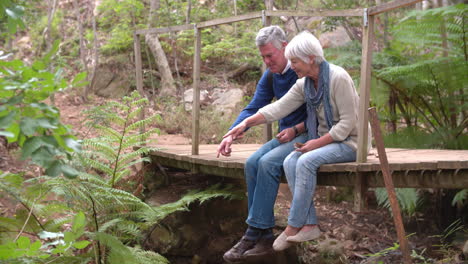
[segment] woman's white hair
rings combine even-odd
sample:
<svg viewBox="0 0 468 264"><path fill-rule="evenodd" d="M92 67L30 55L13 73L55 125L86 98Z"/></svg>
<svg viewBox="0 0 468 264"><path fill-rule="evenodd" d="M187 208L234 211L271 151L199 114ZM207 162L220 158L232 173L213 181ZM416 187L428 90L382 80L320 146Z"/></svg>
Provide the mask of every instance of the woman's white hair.
<svg viewBox="0 0 468 264"><path fill-rule="evenodd" d="M306 63L310 63L310 57L311 55L315 56L314 63L319 64L325 60L322 47L318 39L314 35L307 31L303 31L293 38L286 47L285 54L286 59L298 58Z"/></svg>

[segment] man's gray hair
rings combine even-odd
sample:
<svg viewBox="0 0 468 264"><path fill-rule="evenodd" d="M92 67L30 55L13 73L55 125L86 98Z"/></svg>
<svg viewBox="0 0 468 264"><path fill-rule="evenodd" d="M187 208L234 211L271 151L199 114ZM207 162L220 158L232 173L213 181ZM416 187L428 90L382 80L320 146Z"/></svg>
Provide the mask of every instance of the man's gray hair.
<svg viewBox="0 0 468 264"><path fill-rule="evenodd" d="M267 43L271 43L280 51L283 47L283 43L288 41L287 40L285 32L278 26L274 25L262 28L257 34L256 39L256 43L257 47L263 46L269 44Z"/></svg>
<svg viewBox="0 0 468 264"><path fill-rule="evenodd" d="M290 60L293 58L298 58L306 63L310 63L310 57L311 55L315 56L314 63L319 64L325 60L322 47L318 39L308 31L303 31L293 38L286 47L285 53L285 57Z"/></svg>

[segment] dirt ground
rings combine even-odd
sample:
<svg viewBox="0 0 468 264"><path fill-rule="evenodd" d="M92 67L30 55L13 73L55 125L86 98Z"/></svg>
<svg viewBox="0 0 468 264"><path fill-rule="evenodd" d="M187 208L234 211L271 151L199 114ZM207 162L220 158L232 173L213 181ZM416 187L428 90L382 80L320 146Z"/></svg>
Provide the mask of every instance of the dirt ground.
<svg viewBox="0 0 468 264"><path fill-rule="evenodd" d="M401 263L401 255L399 250L389 250L388 254L382 254L384 250L394 247L397 239L392 217L386 209L377 208L372 192L369 192L368 199L369 207L365 212L357 213L352 210L352 192L345 188L325 187L321 186L317 188L315 200L322 236L317 242L303 243L301 253L303 263ZM410 247L418 253L425 251L424 256L418 263L468 263L462 260L461 249L451 248L450 259L446 262L424 262L424 258L429 259L447 259L447 251L441 251L435 246L440 242L432 235L441 235L429 217L422 217L407 229L407 234L414 233L409 237ZM83 121L84 117L83 111L105 102L103 98L93 98L91 104L85 104L79 97L59 92L56 96L56 106L60 109L63 122L72 126L78 137L89 137L93 136L86 128ZM6 146L5 142L0 142L0 170L14 172L24 171L25 162L18 161L15 146ZM275 207L275 212L277 219L277 231L281 231L285 227L290 204L290 194L286 184L282 184L280 189ZM192 188L189 180L178 172L178 178L170 186L161 191L166 200L161 202L175 201L184 190ZM189 140L181 135L161 135L156 137L159 144L189 144ZM0 199L0 215L7 215L13 212L15 205L6 200ZM37 167L31 166L27 169L31 176L38 175Z"/></svg>

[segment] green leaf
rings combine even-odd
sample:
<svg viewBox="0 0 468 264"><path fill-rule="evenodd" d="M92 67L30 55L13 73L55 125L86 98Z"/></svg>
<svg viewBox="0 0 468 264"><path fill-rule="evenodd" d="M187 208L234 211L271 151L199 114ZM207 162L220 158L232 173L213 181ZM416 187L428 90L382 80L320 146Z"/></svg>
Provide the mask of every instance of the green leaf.
<svg viewBox="0 0 468 264"><path fill-rule="evenodd" d="M42 61L35 61L32 65L33 68L38 71L46 69L46 66L44 62Z"/></svg>
<svg viewBox="0 0 468 264"><path fill-rule="evenodd" d="M53 152L54 148L49 146L43 146L38 149L34 152L32 153L31 158L31 159L34 163L46 168L48 168L55 160L55 154L51 152L52 150Z"/></svg>
<svg viewBox="0 0 468 264"><path fill-rule="evenodd" d="M30 249L32 251L36 251L34 252L38 253L37 251L39 250L42 244L41 244L40 240L36 240L35 242L31 244ZM35 253L34 255L36 255Z"/></svg>
<svg viewBox="0 0 468 264"><path fill-rule="evenodd" d="M62 137L64 140L67 147L77 152L81 150L81 142L71 137L67 136L68 137Z"/></svg>
<svg viewBox="0 0 468 264"><path fill-rule="evenodd" d="M87 73L85 72L80 72L82 73L78 73L75 77L72 82L72 86L77 87L77 83L78 84L82 81L86 79L87 75Z"/></svg>
<svg viewBox="0 0 468 264"><path fill-rule="evenodd" d="M71 179L76 178L78 176L79 172L73 168L67 165L62 165L61 169L64 176Z"/></svg>
<svg viewBox="0 0 468 264"><path fill-rule="evenodd" d="M55 40L51 49L42 59L42 60L44 63L48 63L50 60L52 56L56 54L59 48L60 41L58 40Z"/></svg>
<svg viewBox="0 0 468 264"><path fill-rule="evenodd" d="M27 118L23 118L20 123L20 128L22 133L27 136L32 136L36 132L37 124L38 126L36 119L34 119L26 117Z"/></svg>
<svg viewBox="0 0 468 264"><path fill-rule="evenodd" d="M83 212L79 212L74 218L72 227L72 231L78 235L79 237L84 231L84 230L86 223L85 216Z"/></svg>
<svg viewBox="0 0 468 264"><path fill-rule="evenodd" d="M18 246L18 248L22 249L26 249L29 248L31 243L30 244L30 239L27 237L21 236L21 238L20 236L16 242Z"/></svg>
<svg viewBox="0 0 468 264"><path fill-rule="evenodd" d="M16 111L11 111L8 115L1 117L0 118L0 128L5 128L9 127L12 122L15 118L16 114Z"/></svg>
<svg viewBox="0 0 468 264"><path fill-rule="evenodd" d="M62 172L62 162L57 160L56 160L47 168L45 172L47 176L55 177L59 176Z"/></svg>
<svg viewBox="0 0 468 264"><path fill-rule="evenodd" d="M73 232L65 232L64 235L64 240L67 245L68 245L73 242L76 238L76 237ZM61 247L57 247L58 250Z"/></svg>
<svg viewBox="0 0 468 264"><path fill-rule="evenodd" d="M32 137L30 138L29 138L24 142L22 152L22 158L25 159L26 159L31 156L33 152L34 152L41 147L44 143L40 137Z"/></svg>
<svg viewBox="0 0 468 264"><path fill-rule="evenodd" d="M72 244L74 245L71 245L77 249L83 249L89 245L90 243L90 242L86 240L81 240L83 241L79 241Z"/></svg>
<svg viewBox="0 0 468 264"><path fill-rule="evenodd" d="M57 120L46 118L38 118L37 121L37 125L43 128L48 129L55 129L58 127L54 124L55 122L53 121L57 121Z"/></svg>

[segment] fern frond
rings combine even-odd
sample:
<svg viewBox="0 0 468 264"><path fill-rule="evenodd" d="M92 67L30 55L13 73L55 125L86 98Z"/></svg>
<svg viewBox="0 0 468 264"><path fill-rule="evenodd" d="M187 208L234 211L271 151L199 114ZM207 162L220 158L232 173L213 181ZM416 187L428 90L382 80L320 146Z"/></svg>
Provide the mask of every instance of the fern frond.
<svg viewBox="0 0 468 264"><path fill-rule="evenodd" d="M48 231L59 231L61 227L63 227L64 224L72 222L73 216L67 216L63 217L53 218L52 219L44 224L45 229Z"/></svg>
<svg viewBox="0 0 468 264"><path fill-rule="evenodd" d="M159 254L156 253L152 251L145 251L138 247L131 247L129 248L133 253L133 254L136 258L140 264L152 263L157 264L169 264L170 262L165 258Z"/></svg>
<svg viewBox="0 0 468 264"><path fill-rule="evenodd" d="M184 211L188 210L188 205L194 202L198 201L202 203L210 199L217 198L221 197L227 199L240 199L242 196L241 192L237 191L233 191L231 185L225 188L219 189L221 185L217 184L210 187L203 191L192 191L185 195L180 199L176 202L158 206L155 210L143 212L142 216L144 221L150 226L156 224L170 214L179 211Z"/></svg>
<svg viewBox="0 0 468 264"><path fill-rule="evenodd" d="M132 131L139 128L146 126L153 123L158 117L158 115L154 115L149 117L148 117L142 120L140 120L128 126L126 130L128 131Z"/></svg>
<svg viewBox="0 0 468 264"><path fill-rule="evenodd" d="M121 179L129 175L130 175L131 171L127 168L123 169L117 170L117 172L115 176L114 177L114 183L118 182Z"/></svg>
<svg viewBox="0 0 468 264"><path fill-rule="evenodd" d="M105 232L109 229L114 227L121 223L123 220L119 218L115 218L100 225L100 229L99 227L100 232Z"/></svg>
<svg viewBox="0 0 468 264"><path fill-rule="evenodd" d="M121 137L122 137L121 133L120 133L114 129L113 128L100 125L97 125L96 128L100 130L103 135L109 136L115 141L120 141Z"/></svg>
<svg viewBox="0 0 468 264"><path fill-rule="evenodd" d="M107 174L108 175L112 175L114 170L107 165L100 162L100 161L85 157L82 157L81 159L84 165L85 165L103 172Z"/></svg>
<svg viewBox="0 0 468 264"><path fill-rule="evenodd" d="M136 100L130 103L130 106L135 107L144 105L148 103L148 99L144 97L143 98Z"/></svg>
<svg viewBox="0 0 468 264"><path fill-rule="evenodd" d="M143 109L140 107L141 108L137 108L129 113L127 117L128 120L132 120L140 114Z"/></svg>
<svg viewBox="0 0 468 264"><path fill-rule="evenodd" d="M108 259L108 263L112 263L133 264L138 263L137 260L128 247L127 247L116 237L106 233L101 232L97 232L93 234L94 239L98 241L109 249Z"/></svg>
<svg viewBox="0 0 468 264"><path fill-rule="evenodd" d="M93 150L103 154L108 160L112 160L116 158L116 152L115 147L114 147L110 145L106 144L106 142L101 140L97 140L93 139L94 140L84 140L82 146L83 146L85 150L89 150L89 151Z"/></svg>

